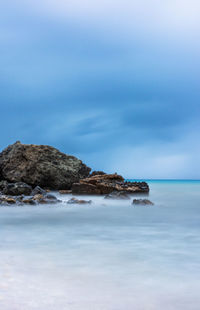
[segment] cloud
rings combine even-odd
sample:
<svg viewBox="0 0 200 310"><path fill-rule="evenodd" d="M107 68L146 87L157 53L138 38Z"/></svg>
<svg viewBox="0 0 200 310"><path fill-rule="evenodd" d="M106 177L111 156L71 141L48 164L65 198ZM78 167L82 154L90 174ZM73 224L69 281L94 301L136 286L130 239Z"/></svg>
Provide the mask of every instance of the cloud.
<svg viewBox="0 0 200 310"><path fill-rule="evenodd" d="M199 139L198 117L200 112L199 69L199 42L196 38L200 22L196 19L199 4L193 0L190 5L185 1L122 1L56 1L46 0L42 2L29 0L4 3L3 8L0 13L0 46L1 50L0 67L0 99L1 119L0 128L4 135L1 140L1 148L19 139L26 143L36 143L51 144L66 152L79 156L95 169L115 170L128 177L198 177L200 171L196 167L199 151L195 141Z"/></svg>

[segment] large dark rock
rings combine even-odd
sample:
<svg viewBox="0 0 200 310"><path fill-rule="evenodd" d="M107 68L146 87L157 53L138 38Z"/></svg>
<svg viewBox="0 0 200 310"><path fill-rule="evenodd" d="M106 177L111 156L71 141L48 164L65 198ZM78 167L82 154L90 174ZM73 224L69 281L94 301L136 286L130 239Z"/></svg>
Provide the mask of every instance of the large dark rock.
<svg viewBox="0 0 200 310"><path fill-rule="evenodd" d="M147 183L145 182L126 182L123 177L115 173L116 174L107 174L90 176L90 177L80 180L79 183L74 183L72 186L72 193L75 194L91 194L98 195L109 194L115 191L116 192L122 192L132 194L144 193L148 193L149 191L149 187Z"/></svg>
<svg viewBox="0 0 200 310"><path fill-rule="evenodd" d="M31 145L22 144L18 141L12 145L8 146L4 151L0 153L0 178L9 182L24 182L34 187L38 185L45 188L56 189L70 189L72 184L89 175L91 169L81 162L82 161L73 156L67 155L50 146L42 145Z"/></svg>

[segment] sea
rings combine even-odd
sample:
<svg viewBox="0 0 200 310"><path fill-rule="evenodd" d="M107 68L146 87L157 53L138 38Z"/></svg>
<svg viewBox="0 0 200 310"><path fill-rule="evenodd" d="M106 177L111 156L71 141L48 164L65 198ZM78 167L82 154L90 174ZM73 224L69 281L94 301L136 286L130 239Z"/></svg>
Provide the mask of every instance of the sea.
<svg viewBox="0 0 200 310"><path fill-rule="evenodd" d="M0 207L0 310L200 310L200 181L192 180L147 180L151 190L148 199L154 202L154 206L132 206L132 199L128 200L111 200L100 197L83 197L93 201L91 205L70 205L66 203L72 196L55 193L63 202L56 205L20 206Z"/></svg>

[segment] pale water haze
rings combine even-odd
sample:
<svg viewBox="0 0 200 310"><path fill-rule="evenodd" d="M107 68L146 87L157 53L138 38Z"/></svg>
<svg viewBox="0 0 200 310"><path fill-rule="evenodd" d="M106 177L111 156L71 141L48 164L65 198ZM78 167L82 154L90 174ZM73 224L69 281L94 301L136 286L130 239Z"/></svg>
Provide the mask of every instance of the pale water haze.
<svg viewBox="0 0 200 310"><path fill-rule="evenodd" d="M200 300L200 224L200 181L149 181L150 189L149 197L156 205L148 207L143 206L133 207L130 200L117 201L107 200L102 197L92 197L93 204L86 206L67 205L65 201L71 196L59 196L64 202L55 206L0 207L0 255L1 259L0 276L0 309L7 310L120 310L199 310Z"/></svg>

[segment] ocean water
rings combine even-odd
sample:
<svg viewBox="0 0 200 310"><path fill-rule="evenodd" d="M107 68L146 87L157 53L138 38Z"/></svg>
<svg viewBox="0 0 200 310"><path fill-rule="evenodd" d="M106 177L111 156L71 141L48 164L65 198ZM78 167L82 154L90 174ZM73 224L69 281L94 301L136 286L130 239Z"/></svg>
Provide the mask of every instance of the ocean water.
<svg viewBox="0 0 200 310"><path fill-rule="evenodd" d="M149 207L140 206L133 207L130 200L120 201L106 200L101 197L92 197L93 204L85 206L71 205L65 203L71 196L62 196L63 203L53 206L0 207L0 309L9 310L120 310L200 310L200 181L149 181L151 191L149 197L156 205Z"/></svg>

